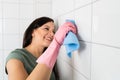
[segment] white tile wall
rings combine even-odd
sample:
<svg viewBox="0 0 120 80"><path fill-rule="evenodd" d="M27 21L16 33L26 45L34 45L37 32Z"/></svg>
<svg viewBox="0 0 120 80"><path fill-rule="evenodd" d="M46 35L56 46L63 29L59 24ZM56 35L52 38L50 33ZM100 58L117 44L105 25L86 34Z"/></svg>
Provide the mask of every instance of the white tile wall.
<svg viewBox="0 0 120 80"><path fill-rule="evenodd" d="M37 5L31 4L25 3L27 4L23 3L25 4L20 4L19 7L19 17L22 19L30 19L35 17L35 6Z"/></svg>
<svg viewBox="0 0 120 80"><path fill-rule="evenodd" d="M63 14L67 12L69 12L69 11L74 9L74 1L72 0L52 0L52 13L53 17L57 17L59 15Z"/></svg>
<svg viewBox="0 0 120 80"><path fill-rule="evenodd" d="M90 61L91 63L90 59L91 49L91 44L89 43L84 42L80 42L81 46L81 48L77 51L73 52L74 60L73 58L74 64L73 65L75 69L74 70L73 74L75 71L75 73L79 73L76 75L74 74L74 77L75 79L72 80L76 80L76 77L78 77L79 74L79 77L80 78L84 77L86 79L84 80L89 80L90 78Z"/></svg>
<svg viewBox="0 0 120 80"><path fill-rule="evenodd" d="M5 45L3 45L5 50L7 50L12 49L12 50L16 48L19 48L20 46L19 39L19 35L4 35L4 40L3 38L4 42L3 44Z"/></svg>
<svg viewBox="0 0 120 80"><path fill-rule="evenodd" d="M72 59L69 58L66 53L65 46L62 46L59 52L60 54L59 53L57 62L59 71L60 79L61 80L73 80L73 76L71 75L73 75L73 71L72 66L73 62ZM69 64L68 65L68 63L69 63ZM63 71L64 71L64 72L63 73Z"/></svg>
<svg viewBox="0 0 120 80"><path fill-rule="evenodd" d="M112 48L113 47L108 47L103 45L93 44L92 47L92 75L91 79L92 78L91 80L120 80L120 49Z"/></svg>
<svg viewBox="0 0 120 80"><path fill-rule="evenodd" d="M65 46L63 45L60 50L59 53L61 53L57 56L63 59L62 60L67 62L68 63L70 64L68 65L72 65L73 64L73 60L70 58L68 56L66 52ZM59 63L58 62L58 64L59 64Z"/></svg>
<svg viewBox="0 0 120 80"><path fill-rule="evenodd" d="M71 80L89 80L89 78L87 78L87 77L83 75L79 72L76 70L74 70L73 76L75 77Z"/></svg>
<svg viewBox="0 0 120 80"><path fill-rule="evenodd" d="M120 1L118 0L102 0L100 1L99 1L94 4L93 5L93 24L92 22L93 26L93 42L105 44L117 47L120 47L120 37L118 37L120 33L120 21L119 23L120 19L120 4L119 6Z"/></svg>
<svg viewBox="0 0 120 80"><path fill-rule="evenodd" d="M19 18L19 5L16 3L4 3L3 6L3 18Z"/></svg>
<svg viewBox="0 0 120 80"><path fill-rule="evenodd" d="M60 54L58 56L59 59L57 60L59 72L60 78L60 80L73 80L73 71L72 67L73 69L72 63L73 65L73 60L68 57L66 53L65 46L62 46L59 52ZM68 65L68 63L69 63L69 64Z"/></svg>
<svg viewBox="0 0 120 80"><path fill-rule="evenodd" d="M58 60L60 63L62 65L63 64L68 66L69 64L70 68L67 68L71 70L71 66L72 68L72 74L73 80L119 80L120 78L120 71L119 66L120 68L120 61L119 63L120 57L120 40L119 36L120 32L119 33L120 27L119 29L120 23L119 24L120 18L120 4L119 6L120 1L118 0L70 0L70 4L73 3L71 6L73 8L67 9L65 4L64 6L64 1L60 1L52 0L52 5L53 17L55 17L58 23L58 27L59 26L66 21L64 20L67 18L75 19L75 21L78 27L78 35L80 42L80 43L82 46L79 50L74 52L74 54L71 59L66 58L66 56L62 54L66 50L62 49L61 50L61 55L62 56L58 56ZM66 77L67 76L62 76L62 72L61 74L62 78L61 80L67 80L62 77ZM64 71L60 65L60 70L62 70L63 74L65 74ZM67 64L62 63L60 61L62 60L61 59L65 62L67 62ZM70 75L71 77L71 73L66 75ZM57 9L61 9L59 10L57 12ZM63 4L62 5L62 6L59 5ZM84 50L83 48L84 45Z"/></svg>
<svg viewBox="0 0 120 80"><path fill-rule="evenodd" d="M19 34L19 19L3 19L3 34Z"/></svg>
<svg viewBox="0 0 120 80"><path fill-rule="evenodd" d="M37 3L36 8L36 16L38 17L42 16L46 16L46 15L50 17L52 14L49 14L53 12L51 10L52 8L50 3L45 3L47 4L44 3L40 4L42 3Z"/></svg>
<svg viewBox="0 0 120 80"><path fill-rule="evenodd" d="M61 60L56 61L58 62L58 67L59 65L58 69L59 69L60 80L73 80L73 75L72 77L73 73L73 70L71 65L66 62L66 61L61 59Z"/></svg>
<svg viewBox="0 0 120 80"><path fill-rule="evenodd" d="M59 27L60 26L64 23L65 23L66 20L69 19L75 20L75 15L74 17L75 13L73 12L66 14L57 18L58 22Z"/></svg>

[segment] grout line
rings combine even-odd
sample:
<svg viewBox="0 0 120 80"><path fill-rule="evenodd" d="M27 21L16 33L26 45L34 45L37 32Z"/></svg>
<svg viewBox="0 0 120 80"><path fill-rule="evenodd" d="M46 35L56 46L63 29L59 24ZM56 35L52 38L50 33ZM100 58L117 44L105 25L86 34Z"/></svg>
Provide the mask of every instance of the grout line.
<svg viewBox="0 0 120 80"><path fill-rule="evenodd" d="M120 49L120 47L115 46L107 44L100 43L94 42L92 42L80 40L78 41L89 43L101 45L114 48L119 49Z"/></svg>
<svg viewBox="0 0 120 80"><path fill-rule="evenodd" d="M100 0L96 0L92 2L90 2L88 3L79 7L75 8L74 9L64 13L57 16L54 18L58 18L59 17L67 14L75 11L79 9L90 5L99 1Z"/></svg>
<svg viewBox="0 0 120 80"><path fill-rule="evenodd" d="M90 44L90 48L91 46L90 51L90 80L92 80L92 44ZM93 38L92 39L93 35L92 37L93 27L93 23L92 25L93 21L93 2L91 5L91 42ZM92 1L94 0L90 0Z"/></svg>

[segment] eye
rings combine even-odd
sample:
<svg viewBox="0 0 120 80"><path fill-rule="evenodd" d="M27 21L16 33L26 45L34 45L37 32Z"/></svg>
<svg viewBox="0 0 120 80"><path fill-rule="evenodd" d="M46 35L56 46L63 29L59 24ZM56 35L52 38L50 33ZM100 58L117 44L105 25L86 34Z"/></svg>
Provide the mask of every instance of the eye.
<svg viewBox="0 0 120 80"><path fill-rule="evenodd" d="M49 28L44 28L45 30L49 30Z"/></svg>

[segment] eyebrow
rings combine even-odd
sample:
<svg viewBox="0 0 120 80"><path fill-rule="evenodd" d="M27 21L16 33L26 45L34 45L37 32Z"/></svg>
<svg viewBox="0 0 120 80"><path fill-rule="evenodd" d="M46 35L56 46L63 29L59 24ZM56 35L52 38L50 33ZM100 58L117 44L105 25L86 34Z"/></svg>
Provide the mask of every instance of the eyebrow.
<svg viewBox="0 0 120 80"><path fill-rule="evenodd" d="M50 28L51 27L45 24L45 28L46 27ZM55 28L51 29L55 32Z"/></svg>

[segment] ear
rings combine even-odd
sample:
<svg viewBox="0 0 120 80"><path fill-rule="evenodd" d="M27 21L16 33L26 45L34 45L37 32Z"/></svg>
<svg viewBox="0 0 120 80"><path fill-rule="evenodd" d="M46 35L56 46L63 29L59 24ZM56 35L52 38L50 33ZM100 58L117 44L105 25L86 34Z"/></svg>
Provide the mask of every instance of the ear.
<svg viewBox="0 0 120 80"><path fill-rule="evenodd" d="M35 35L35 30L33 30L32 35L33 38Z"/></svg>

